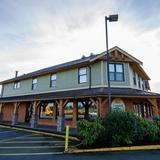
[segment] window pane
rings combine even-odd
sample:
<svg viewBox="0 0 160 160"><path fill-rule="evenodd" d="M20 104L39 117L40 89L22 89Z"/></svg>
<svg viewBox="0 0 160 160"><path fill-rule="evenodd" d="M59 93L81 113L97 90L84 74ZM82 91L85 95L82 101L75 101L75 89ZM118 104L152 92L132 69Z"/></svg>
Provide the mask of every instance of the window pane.
<svg viewBox="0 0 160 160"><path fill-rule="evenodd" d="M33 84L37 83L37 78L35 80L34 78L32 82Z"/></svg>
<svg viewBox="0 0 160 160"><path fill-rule="evenodd" d="M20 82L17 82L17 88L20 88Z"/></svg>
<svg viewBox="0 0 160 160"><path fill-rule="evenodd" d="M96 120L97 116L98 116L97 111L97 109L95 105L91 105L89 108L89 112L88 115L89 113L88 117L89 115L89 120L93 120L92 121Z"/></svg>
<svg viewBox="0 0 160 160"><path fill-rule="evenodd" d="M51 81L51 87L55 87L56 85L56 81L54 80L55 81Z"/></svg>
<svg viewBox="0 0 160 160"><path fill-rule="evenodd" d="M86 68L80 68L79 71L79 75L82 75L86 74Z"/></svg>
<svg viewBox="0 0 160 160"><path fill-rule="evenodd" d="M14 86L14 90L17 86L17 83L15 81Z"/></svg>
<svg viewBox="0 0 160 160"><path fill-rule="evenodd" d="M82 103L79 102L78 105L78 119L84 119L85 117L85 108Z"/></svg>
<svg viewBox="0 0 160 160"><path fill-rule="evenodd" d="M54 107L53 103L47 103L49 104L45 105L42 104L40 108L40 118L53 118L53 105Z"/></svg>
<svg viewBox="0 0 160 160"><path fill-rule="evenodd" d="M36 83L32 85L32 88L33 90L37 88L37 83Z"/></svg>
<svg viewBox="0 0 160 160"><path fill-rule="evenodd" d="M119 81L123 81L123 74L121 73L116 73L116 80Z"/></svg>
<svg viewBox="0 0 160 160"><path fill-rule="evenodd" d="M110 77L110 81L114 81L115 80L114 73L109 73Z"/></svg>
<svg viewBox="0 0 160 160"><path fill-rule="evenodd" d="M109 72L115 72L114 64L109 64Z"/></svg>
<svg viewBox="0 0 160 160"><path fill-rule="evenodd" d="M123 72L123 65L121 64L116 64L116 72Z"/></svg>
<svg viewBox="0 0 160 160"><path fill-rule="evenodd" d="M87 82L87 76L85 75L78 77L80 78L79 81L81 83Z"/></svg>
<svg viewBox="0 0 160 160"><path fill-rule="evenodd" d="M56 80L56 74L52 74L51 76L51 80Z"/></svg>
<svg viewBox="0 0 160 160"><path fill-rule="evenodd" d="M66 104L68 105L65 106L65 112L64 110L65 114L65 120L72 120L73 118L73 104L74 103L70 102Z"/></svg>

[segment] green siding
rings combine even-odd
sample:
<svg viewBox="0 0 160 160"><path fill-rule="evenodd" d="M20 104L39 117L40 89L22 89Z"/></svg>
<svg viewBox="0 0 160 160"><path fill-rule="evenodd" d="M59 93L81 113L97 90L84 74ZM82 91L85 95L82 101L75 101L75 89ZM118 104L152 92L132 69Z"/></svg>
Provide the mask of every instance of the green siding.
<svg viewBox="0 0 160 160"><path fill-rule="evenodd" d="M91 85L94 86L101 85L101 62L97 63L93 64L95 65L91 65Z"/></svg>
<svg viewBox="0 0 160 160"><path fill-rule="evenodd" d="M13 83L5 84L4 85L4 89L3 96L12 96L19 95L45 92L50 91L56 91L73 89L84 88L89 88L89 67L87 67L87 81L86 83L78 84L78 68L62 71L56 73L57 77L57 81L56 86L55 88L51 88L50 85L50 74L37 77L38 81L38 85L36 89L31 91L32 79L28 79L24 80L21 81L21 87L18 89L14 89L13 87ZM93 87L99 85L101 85L101 63L99 62L96 63L91 65L91 86Z"/></svg>
<svg viewBox="0 0 160 160"><path fill-rule="evenodd" d="M6 84L4 85L4 89L3 96L9 96L37 93L52 91L57 91L68 90L85 88L89 88L90 77L89 74L89 65L87 68L87 81L86 83L78 84L78 68L62 71L60 71L56 73L57 77L57 81L56 86L55 88L51 88L50 85L50 74L37 77L38 81L38 85L37 89L33 90L31 90L32 79L28 79L24 80L21 81L21 87L18 89L14 89L13 87L13 83ZM93 64L90 65L91 71L91 87L103 87L107 85L107 75L106 66L107 66L105 61L100 61L102 62L97 62ZM114 87L131 87L130 78L130 76L129 71L130 73L129 65L128 63L124 63L124 67L125 81L123 82L111 82L111 86Z"/></svg>

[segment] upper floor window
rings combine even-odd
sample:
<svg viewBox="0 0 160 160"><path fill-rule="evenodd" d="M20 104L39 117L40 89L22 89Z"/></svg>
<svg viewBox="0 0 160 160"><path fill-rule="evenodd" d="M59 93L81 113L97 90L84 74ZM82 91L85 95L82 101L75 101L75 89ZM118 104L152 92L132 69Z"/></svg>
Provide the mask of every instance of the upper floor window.
<svg viewBox="0 0 160 160"><path fill-rule="evenodd" d="M141 88L141 79L139 75L138 78L138 87Z"/></svg>
<svg viewBox="0 0 160 160"><path fill-rule="evenodd" d="M124 81L124 68L123 64L120 64L113 63L109 64L109 73L110 81Z"/></svg>
<svg viewBox="0 0 160 160"><path fill-rule="evenodd" d="M16 89L20 88L20 81L16 81L18 82L14 82L14 87L13 85L14 89Z"/></svg>
<svg viewBox="0 0 160 160"><path fill-rule="evenodd" d="M56 74L52 74L50 77L50 87L55 87L56 85Z"/></svg>
<svg viewBox="0 0 160 160"><path fill-rule="evenodd" d="M87 82L87 68L85 67L81 68L78 70L78 81L79 83L83 83Z"/></svg>
<svg viewBox="0 0 160 160"><path fill-rule="evenodd" d="M35 79L32 79L32 90L35 90L37 87L37 78L33 78Z"/></svg>
<svg viewBox="0 0 160 160"><path fill-rule="evenodd" d="M133 71L133 84L136 85L137 84L136 77L136 73L137 72Z"/></svg>

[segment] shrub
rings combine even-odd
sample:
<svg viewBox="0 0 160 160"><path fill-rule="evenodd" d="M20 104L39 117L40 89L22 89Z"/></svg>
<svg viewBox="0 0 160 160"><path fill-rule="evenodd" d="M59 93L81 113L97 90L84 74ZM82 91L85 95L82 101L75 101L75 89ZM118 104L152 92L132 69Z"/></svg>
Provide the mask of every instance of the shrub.
<svg viewBox="0 0 160 160"><path fill-rule="evenodd" d="M109 146L110 145L114 146L117 145L132 144L134 135L133 134L134 129L136 125L136 121L135 118L136 118L133 114L125 112L114 111L107 115L105 119L104 118L105 133L104 137L106 137L106 140Z"/></svg>
<svg viewBox="0 0 160 160"><path fill-rule="evenodd" d="M86 120L82 120L78 122L78 132L82 138L81 145L89 147L90 146L120 146L137 145L148 144L152 143L157 142L158 138L158 131L160 131L160 128L156 127L160 124L159 118L155 123L143 118L137 116L132 113L118 111L114 111L110 113L103 119L98 119L94 122L90 122Z"/></svg>
<svg viewBox="0 0 160 160"><path fill-rule="evenodd" d="M157 126L158 128L158 132L159 140L160 142L160 116L154 118L154 122Z"/></svg>
<svg viewBox="0 0 160 160"><path fill-rule="evenodd" d="M149 121L143 118L138 117L132 113L116 111L114 111L107 115L104 121L105 132L104 133L107 141L109 145L115 146L120 145L143 144L146 143L154 142L157 138L158 129L156 125Z"/></svg>
<svg viewBox="0 0 160 160"><path fill-rule="evenodd" d="M102 121L99 117L95 122L90 122L86 120L82 120L78 121L78 125L77 123L78 128L77 129L79 134L81 138L81 145L85 147L87 146L91 146L91 145L95 144L99 137L102 133L104 131L104 127L102 125Z"/></svg>
<svg viewBox="0 0 160 160"><path fill-rule="evenodd" d="M155 142L158 138L158 129L157 125L156 125L152 122L148 120L143 118L137 117L136 122L137 120L136 126L134 132L134 143L139 144L145 144Z"/></svg>

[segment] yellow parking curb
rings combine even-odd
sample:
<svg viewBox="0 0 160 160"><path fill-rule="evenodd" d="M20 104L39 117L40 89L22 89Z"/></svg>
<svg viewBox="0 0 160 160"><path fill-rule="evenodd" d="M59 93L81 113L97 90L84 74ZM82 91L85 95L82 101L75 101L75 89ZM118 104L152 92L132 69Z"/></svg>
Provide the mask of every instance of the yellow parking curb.
<svg viewBox="0 0 160 160"><path fill-rule="evenodd" d="M11 129L11 128L16 130L29 132L32 133L36 133L45 135L50 136L52 136L60 138L65 138L65 135L55 134L57 133L51 133L40 131L33 130L31 129L24 128L20 128L13 126L0 125L1 128L6 128ZM76 137L70 136L69 136L69 140L78 141L80 140Z"/></svg>
<svg viewBox="0 0 160 160"><path fill-rule="evenodd" d="M144 150L158 150L160 149L160 145L146 145L144 146L137 146L123 147L119 147L105 148L89 149L80 149L74 148L70 149L67 153L82 153L97 152L105 152L120 151L129 151Z"/></svg>

